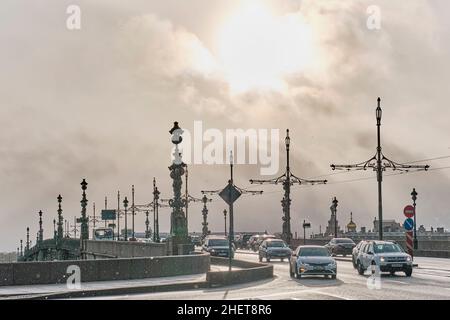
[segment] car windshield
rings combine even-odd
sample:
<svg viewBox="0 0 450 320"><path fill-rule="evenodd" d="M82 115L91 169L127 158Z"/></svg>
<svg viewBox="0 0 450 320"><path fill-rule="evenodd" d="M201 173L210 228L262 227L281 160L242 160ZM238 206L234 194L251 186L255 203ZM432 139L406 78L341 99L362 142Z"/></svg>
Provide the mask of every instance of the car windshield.
<svg viewBox="0 0 450 320"><path fill-rule="evenodd" d="M301 248L299 254L299 256L329 256L328 250L325 248Z"/></svg>
<svg viewBox="0 0 450 320"><path fill-rule="evenodd" d="M226 239L212 239L208 241L208 245L211 246L228 246L229 243L228 242Z"/></svg>
<svg viewBox="0 0 450 320"><path fill-rule="evenodd" d="M374 247L374 253L388 253L403 252L403 250L396 244L390 243L386 243L388 244L375 244Z"/></svg>
<svg viewBox="0 0 450 320"><path fill-rule="evenodd" d="M336 243L355 243L350 239L336 239Z"/></svg>
<svg viewBox="0 0 450 320"><path fill-rule="evenodd" d="M286 247L286 244L282 241L269 241L271 242L267 242L267 246L270 247Z"/></svg>

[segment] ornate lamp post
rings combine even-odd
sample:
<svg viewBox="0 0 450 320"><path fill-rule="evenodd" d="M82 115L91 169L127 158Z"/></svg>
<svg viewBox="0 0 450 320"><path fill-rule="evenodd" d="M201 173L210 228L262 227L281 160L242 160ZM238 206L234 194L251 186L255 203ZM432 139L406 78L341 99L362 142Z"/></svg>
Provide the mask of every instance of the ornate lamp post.
<svg viewBox="0 0 450 320"><path fill-rule="evenodd" d="M20 255L22 258L23 254L23 241L21 238L20 243Z"/></svg>
<svg viewBox="0 0 450 320"><path fill-rule="evenodd" d="M58 204L58 208L57 213L58 211L57 230L57 238L59 241L63 239L64 236L63 221L64 220L62 214L63 211L61 207L62 197L60 194L57 198Z"/></svg>
<svg viewBox="0 0 450 320"><path fill-rule="evenodd" d="M203 220L202 227L202 237L205 238L208 234L209 233L208 228L208 224L207 220L208 210L206 205L208 201L211 201L211 199L208 199L205 194L202 198L202 201L204 205L202 211Z"/></svg>
<svg viewBox="0 0 450 320"><path fill-rule="evenodd" d="M151 235L149 228L149 223L150 225L149 218L149 213L148 209L145 213L146 217L145 224L146 227L145 236L146 239L149 239Z"/></svg>
<svg viewBox="0 0 450 320"><path fill-rule="evenodd" d="M88 183L87 183L84 178L81 183L83 194L82 192L81 208L82 206L81 215L81 241L90 239L89 238L89 233L88 218L86 213L86 209L88 201L86 197L86 191Z"/></svg>
<svg viewBox="0 0 450 320"><path fill-rule="evenodd" d="M117 218L116 216L117 222L117 240L120 241L120 232L121 234L120 225L120 214L121 216L120 209L120 191L118 191L117 194Z"/></svg>
<svg viewBox="0 0 450 320"><path fill-rule="evenodd" d="M291 202L290 193L292 184L297 184L301 185L308 184L312 185L317 184L326 184L328 180L308 180L296 177L290 170L290 145L289 128L286 131L285 145L286 149L286 170L284 174L274 179L268 180L255 180L251 179L250 182L251 184L255 183L260 184L275 184L281 183L283 187L284 193L283 199L281 201L283 214L282 221L282 237L288 245L291 243L292 236L291 227L291 221L290 210Z"/></svg>
<svg viewBox="0 0 450 320"><path fill-rule="evenodd" d="M187 253L185 249L189 249L185 245L189 244L188 233L185 215L182 208L185 207L185 201L181 198L182 177L185 173L185 165L182 160L182 156L178 148L178 146L182 141L183 130L179 127L178 122L174 122L174 126L169 132L172 136L171 141L175 146L174 154L174 159L171 166L169 168L171 177L173 181L172 185L174 194L174 198L170 200L169 204L172 209L171 218L171 237L172 253L179 254L179 248L183 248L180 253Z"/></svg>
<svg viewBox="0 0 450 320"><path fill-rule="evenodd" d="M26 232L26 251L25 249L26 253L30 248L30 244L29 233L29 227L27 227Z"/></svg>
<svg viewBox="0 0 450 320"><path fill-rule="evenodd" d="M420 171L423 170L427 171L429 169L429 165L410 165L397 163L384 156L381 145L381 136L380 132L381 126L382 110L380 106L381 100L379 97L377 100L376 116L377 126L377 144L376 153L373 157L366 161L361 163L349 165L339 165L331 164L332 170L366 170L371 167L377 173L378 195L378 209L379 239L383 241L383 226L382 203L382 179L383 171L390 169L394 171L399 171L408 172L412 170Z"/></svg>
<svg viewBox="0 0 450 320"><path fill-rule="evenodd" d="M135 236L135 189L133 184L132 187L132 221L132 241L136 241Z"/></svg>
<svg viewBox="0 0 450 320"><path fill-rule="evenodd" d="M54 238L55 240L57 235L56 230L56 221L57 220L53 219L53 225L54 231L53 229L54 233Z"/></svg>
<svg viewBox="0 0 450 320"><path fill-rule="evenodd" d="M124 241L128 241L128 235L127 218L127 211L129 200L128 202L127 198L126 196L123 202L124 209L125 221L125 237Z"/></svg>
<svg viewBox="0 0 450 320"><path fill-rule="evenodd" d="M43 236L42 219L42 214L43 214L41 210L39 212L39 226L38 239L38 243L36 244L41 244L43 240Z"/></svg>
<svg viewBox="0 0 450 320"><path fill-rule="evenodd" d="M416 227L416 202L418 193L416 191L414 187L413 190L411 193L412 198L413 202L414 210L414 237L413 244L414 250L417 250L418 248L418 243Z"/></svg>
<svg viewBox="0 0 450 320"><path fill-rule="evenodd" d="M153 178L153 241L157 243L161 242L160 241L159 234L159 197L160 193L156 185L156 180L157 179Z"/></svg>

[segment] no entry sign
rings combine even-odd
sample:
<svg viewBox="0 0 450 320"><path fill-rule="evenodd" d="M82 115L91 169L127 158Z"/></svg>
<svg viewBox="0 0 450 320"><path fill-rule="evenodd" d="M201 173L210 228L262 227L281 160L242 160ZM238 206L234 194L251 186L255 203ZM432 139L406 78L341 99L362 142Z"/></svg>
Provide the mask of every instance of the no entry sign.
<svg viewBox="0 0 450 320"><path fill-rule="evenodd" d="M414 207L411 205L407 205L404 209L404 215L408 218L412 218L414 215L414 211L415 213Z"/></svg>

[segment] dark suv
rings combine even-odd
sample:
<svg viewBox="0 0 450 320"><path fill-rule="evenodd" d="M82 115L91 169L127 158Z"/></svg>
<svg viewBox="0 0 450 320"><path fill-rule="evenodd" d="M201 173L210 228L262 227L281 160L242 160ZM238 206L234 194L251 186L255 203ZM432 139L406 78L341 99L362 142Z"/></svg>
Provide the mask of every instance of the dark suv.
<svg viewBox="0 0 450 320"><path fill-rule="evenodd" d="M353 250L353 248L357 245L351 239L347 238L333 238L325 246L328 250L330 254L330 255L334 256L339 255L343 255L344 257L347 255L351 255Z"/></svg>
<svg viewBox="0 0 450 320"><path fill-rule="evenodd" d="M288 246L283 240L279 239L267 239L262 242L259 248L259 260L261 263L264 257L268 263L272 258L281 259L282 262L286 258L287 260L291 256L292 252Z"/></svg>
<svg viewBox="0 0 450 320"><path fill-rule="evenodd" d="M208 252L212 256L229 257L230 252L229 247L229 240L223 237L206 237L204 243L202 247L202 252ZM234 244L231 249L231 255L233 258L234 254Z"/></svg>

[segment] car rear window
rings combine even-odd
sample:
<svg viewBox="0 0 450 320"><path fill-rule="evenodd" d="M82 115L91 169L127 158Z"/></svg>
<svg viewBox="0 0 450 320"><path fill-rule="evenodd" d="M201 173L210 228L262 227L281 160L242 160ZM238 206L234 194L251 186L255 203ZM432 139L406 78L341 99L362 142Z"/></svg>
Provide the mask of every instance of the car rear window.
<svg viewBox="0 0 450 320"><path fill-rule="evenodd" d="M329 256L329 253L327 249L325 248L301 248L299 252L299 256Z"/></svg>
<svg viewBox="0 0 450 320"><path fill-rule="evenodd" d="M353 240L349 239L336 239L336 243L354 243Z"/></svg>
<svg viewBox="0 0 450 320"><path fill-rule="evenodd" d="M267 244L268 247L286 247L286 244L282 241L268 241Z"/></svg>
<svg viewBox="0 0 450 320"><path fill-rule="evenodd" d="M229 244L227 240L225 239L212 239L208 241L208 246L228 246Z"/></svg>

